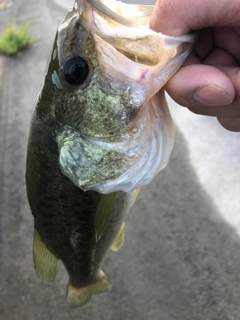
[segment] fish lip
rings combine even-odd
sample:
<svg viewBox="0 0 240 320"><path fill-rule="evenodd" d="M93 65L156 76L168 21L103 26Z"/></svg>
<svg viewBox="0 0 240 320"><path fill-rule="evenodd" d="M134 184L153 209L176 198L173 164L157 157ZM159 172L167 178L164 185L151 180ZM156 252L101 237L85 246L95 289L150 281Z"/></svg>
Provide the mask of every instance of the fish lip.
<svg viewBox="0 0 240 320"><path fill-rule="evenodd" d="M100 13L100 14L105 16L105 18L109 19L109 18L125 26L130 27L137 27L140 25L139 24L128 19L116 13L109 8L99 0L75 0L75 2L74 6L76 5L75 9L76 7L80 12L84 6L83 2L87 2L96 10Z"/></svg>

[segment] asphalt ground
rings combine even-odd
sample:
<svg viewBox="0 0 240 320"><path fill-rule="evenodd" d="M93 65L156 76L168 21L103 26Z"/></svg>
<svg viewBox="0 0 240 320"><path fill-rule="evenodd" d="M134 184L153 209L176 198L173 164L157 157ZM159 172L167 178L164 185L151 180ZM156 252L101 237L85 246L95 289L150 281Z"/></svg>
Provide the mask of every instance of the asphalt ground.
<svg viewBox="0 0 240 320"><path fill-rule="evenodd" d="M0 320L71 319L109 319L120 320L124 319L183 320L240 320L240 223L239 218L240 206L239 165L240 135L223 130L214 119L194 115L170 102L176 125L176 133L175 146L169 164L149 186L142 188L136 203L127 219L125 244L118 253L110 252L104 263L104 270L114 287L110 293L93 296L87 305L79 309L70 309L66 302L65 294L68 277L62 265L53 286L47 286L38 279L33 269L32 252L33 220L26 199L24 175L28 130L32 112L44 75L45 68L57 26L66 13L66 8L72 5L71 1L23 0L19 1L14 0L8 10L0 12L0 29L10 22L30 21L32 30L37 40L31 48L16 57L0 57L0 64L0 251Z"/></svg>

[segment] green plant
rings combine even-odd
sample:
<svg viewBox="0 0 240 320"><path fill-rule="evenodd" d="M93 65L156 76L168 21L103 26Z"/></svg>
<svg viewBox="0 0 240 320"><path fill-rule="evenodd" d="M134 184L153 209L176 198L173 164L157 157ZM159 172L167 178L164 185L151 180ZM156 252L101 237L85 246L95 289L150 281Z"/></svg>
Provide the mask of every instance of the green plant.
<svg viewBox="0 0 240 320"><path fill-rule="evenodd" d="M14 25L8 27L0 36L0 53L10 55L16 54L18 51L29 46L33 41L33 37L29 31L29 23L25 23L18 27Z"/></svg>

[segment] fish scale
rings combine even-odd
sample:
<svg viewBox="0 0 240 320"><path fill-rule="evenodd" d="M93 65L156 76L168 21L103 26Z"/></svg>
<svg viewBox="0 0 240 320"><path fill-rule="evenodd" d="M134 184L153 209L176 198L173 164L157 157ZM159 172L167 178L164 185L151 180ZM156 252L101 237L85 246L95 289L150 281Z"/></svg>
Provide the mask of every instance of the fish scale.
<svg viewBox="0 0 240 320"><path fill-rule="evenodd" d="M38 276L47 283L51 283L56 276L58 260L62 261L69 275L68 294L67 300L70 306L75 307L85 304L92 294L109 291L111 286L102 270L103 261L110 247L116 251L122 246L124 235L124 221L137 196L140 187L152 181L158 172L167 164L173 145L173 126L163 91L159 91L168 79L180 66L190 51L195 39L195 35L172 38L156 33L145 26L149 19L153 7L137 6L129 6L123 3L91 0L92 1L77 0L58 28L44 82L31 123L28 146L26 177L28 199L34 219L34 264ZM115 13L117 6L121 7L122 16Z"/></svg>
<svg viewBox="0 0 240 320"><path fill-rule="evenodd" d="M54 175L49 176L48 172L45 168L45 163L47 163L50 169L58 167L58 161L57 154L45 152L46 141L48 137L44 138L43 132L37 130L37 132L33 132L32 135L41 136L41 138L37 145L38 146L37 150L33 148L31 152L31 155L35 155L41 153L40 161L36 161L36 158L32 160L30 156L29 163L34 163L34 169L29 165L28 170L36 172L41 172L41 175L35 175L28 176L27 184L37 183L38 187L32 195L31 190L29 190L28 194L30 205L37 216L35 220L35 227L38 231L41 238L56 256L59 257L58 249L61 249L61 257L64 263L65 259L64 256L69 256L69 243L70 239L69 235L79 217L88 225L87 217L92 215L92 211L95 212L95 208L91 206L91 203L95 203L94 198L99 198L99 194L92 192L91 191L89 196L85 201L81 201L82 191L77 188L64 176L62 174L60 170L54 170ZM81 209L85 214L83 217L78 215L78 214ZM53 196L49 196L50 189ZM35 182L30 181L34 177ZM91 231L94 237L94 230ZM38 208L42 208L40 213ZM53 179L55 183L51 183Z"/></svg>

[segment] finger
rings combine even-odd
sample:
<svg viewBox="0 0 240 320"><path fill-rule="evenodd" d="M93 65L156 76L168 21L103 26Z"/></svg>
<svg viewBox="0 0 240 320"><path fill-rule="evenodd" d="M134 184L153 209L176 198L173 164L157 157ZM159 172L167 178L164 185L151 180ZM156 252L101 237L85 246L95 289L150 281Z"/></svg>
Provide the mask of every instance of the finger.
<svg viewBox="0 0 240 320"><path fill-rule="evenodd" d="M240 117L224 117L222 118L218 118L219 123L226 129L230 131L236 132L240 132Z"/></svg>
<svg viewBox="0 0 240 320"><path fill-rule="evenodd" d="M194 97L197 101L199 103L199 107L193 107L189 109L196 113L208 115L215 116L219 118L236 118L240 117L240 71L239 67L228 67L219 65L221 66L216 66L219 74L225 75L232 85L234 89L234 94L235 92L234 98L231 103L224 103L224 99L222 99L222 103L215 104L215 106L207 103L210 101L206 101L209 94L212 99L217 92L217 90L215 93L207 87L205 90L200 87L200 99L196 97L196 92L199 94L199 89L194 92ZM210 100L213 104L218 101L221 101L222 95L220 90L218 99ZM226 87L222 87L221 90L226 90ZM223 86L224 84L221 79L217 79L221 80ZM212 89L212 85L210 85L210 89ZM213 87L216 85L214 83ZM209 92L206 91L209 90ZM203 101L203 103L200 102Z"/></svg>
<svg viewBox="0 0 240 320"><path fill-rule="evenodd" d="M213 37L215 45L229 53L240 63L240 36L238 30L238 28L233 28L224 27L220 28L214 28L212 29L213 35Z"/></svg>
<svg viewBox="0 0 240 320"><path fill-rule="evenodd" d="M184 66L198 64L210 65L214 66L219 65L233 67L238 67L238 62L233 57L233 56L224 50L216 47L213 47L207 56L202 53L204 52L198 52L197 48L194 48L194 49L184 63Z"/></svg>
<svg viewBox="0 0 240 320"><path fill-rule="evenodd" d="M235 66L236 68L238 65L238 63L236 59L229 53L222 49L215 47L204 60L201 61L205 64L212 65L232 66L231 67Z"/></svg>
<svg viewBox="0 0 240 320"><path fill-rule="evenodd" d="M217 26L215 27L223 26L238 27L240 18L240 0L210 0L180 0L159 0L157 2L150 21L150 27L154 30L172 36L176 36L188 33L192 31L212 26Z"/></svg>
<svg viewBox="0 0 240 320"><path fill-rule="evenodd" d="M212 28L205 28L200 32L197 40L194 46L194 50L196 54L201 61L207 57L212 50L214 46L214 43L213 32Z"/></svg>
<svg viewBox="0 0 240 320"><path fill-rule="evenodd" d="M238 66L240 61L240 35L237 43L237 39L233 37L233 42L234 46L231 45L231 42L228 46L226 40L221 48L220 36L216 40L214 34L216 34L215 29L223 29L221 28L206 28L208 29L203 29L200 33L196 43L195 44L193 50L183 65L195 64L202 63L212 65L219 65ZM235 31L232 32L235 34ZM222 37L225 39L225 36Z"/></svg>
<svg viewBox="0 0 240 320"><path fill-rule="evenodd" d="M187 65L179 70L169 81L166 85L165 88L171 97L178 103L183 106L187 107L193 112L206 115L219 116L227 116L226 111L222 106L230 105L233 101L235 97L235 88L230 78L222 71L212 66L200 65ZM230 116L234 115L236 114L230 114Z"/></svg>

